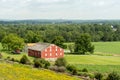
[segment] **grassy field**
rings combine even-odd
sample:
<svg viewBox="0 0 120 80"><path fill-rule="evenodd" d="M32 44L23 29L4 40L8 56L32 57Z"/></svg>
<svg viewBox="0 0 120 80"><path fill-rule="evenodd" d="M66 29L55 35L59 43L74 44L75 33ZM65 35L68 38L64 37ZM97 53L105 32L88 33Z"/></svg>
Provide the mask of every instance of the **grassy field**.
<svg viewBox="0 0 120 80"><path fill-rule="evenodd" d="M118 56L105 56L91 55L65 55L66 60L67 58L68 63L73 64L86 64L99 65L120 65L120 57Z"/></svg>
<svg viewBox="0 0 120 80"><path fill-rule="evenodd" d="M114 54L120 54L120 42L93 42L93 45L95 45L95 53L101 53Z"/></svg>
<svg viewBox="0 0 120 80"><path fill-rule="evenodd" d="M65 55L65 57L69 64L73 64L74 65L79 69L82 70L80 69L86 68L91 72L96 72L99 71L97 72L108 73L114 71L116 71L120 73L120 57L118 56L107 56L93 55Z"/></svg>
<svg viewBox="0 0 120 80"><path fill-rule="evenodd" d="M81 80L75 77L67 76L66 74L58 73L48 70L43 70L32 68L32 67L19 64L15 64L1 63L0 61L0 80Z"/></svg>

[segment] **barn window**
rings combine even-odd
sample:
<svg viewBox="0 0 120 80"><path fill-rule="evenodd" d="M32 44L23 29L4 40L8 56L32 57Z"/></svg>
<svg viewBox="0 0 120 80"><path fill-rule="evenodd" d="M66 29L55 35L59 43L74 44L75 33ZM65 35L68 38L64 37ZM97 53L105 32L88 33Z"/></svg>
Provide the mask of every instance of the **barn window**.
<svg viewBox="0 0 120 80"><path fill-rule="evenodd" d="M62 55L62 53L59 54Z"/></svg>
<svg viewBox="0 0 120 80"><path fill-rule="evenodd" d="M45 52L47 52L47 49L45 49Z"/></svg>
<svg viewBox="0 0 120 80"><path fill-rule="evenodd" d="M51 56L52 56L51 52L50 55Z"/></svg>
<svg viewBox="0 0 120 80"><path fill-rule="evenodd" d="M57 47L56 50L57 52Z"/></svg>
<svg viewBox="0 0 120 80"><path fill-rule="evenodd" d="M62 49L59 50L62 51Z"/></svg>
<svg viewBox="0 0 120 80"><path fill-rule="evenodd" d="M44 55L47 56L47 54Z"/></svg>
<svg viewBox="0 0 120 80"><path fill-rule="evenodd" d="M56 57L58 55L56 52Z"/></svg>
<svg viewBox="0 0 120 80"><path fill-rule="evenodd" d="M50 46L50 50L51 52L51 48Z"/></svg>

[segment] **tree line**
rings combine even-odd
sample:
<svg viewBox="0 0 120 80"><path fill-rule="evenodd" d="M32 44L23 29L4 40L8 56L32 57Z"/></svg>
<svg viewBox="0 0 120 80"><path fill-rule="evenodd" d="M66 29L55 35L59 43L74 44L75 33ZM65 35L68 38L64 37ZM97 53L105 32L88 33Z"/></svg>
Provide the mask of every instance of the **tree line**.
<svg viewBox="0 0 120 80"><path fill-rule="evenodd" d="M3 37L11 33L14 34L18 35L19 37L23 38L26 43L32 43L41 41L44 42L52 42L53 39L57 36L62 36L65 42L75 42L77 36L78 36L84 33L87 33L91 36L91 40L96 42L99 41L120 41L120 25L103 24L0 24L0 42L3 38Z"/></svg>

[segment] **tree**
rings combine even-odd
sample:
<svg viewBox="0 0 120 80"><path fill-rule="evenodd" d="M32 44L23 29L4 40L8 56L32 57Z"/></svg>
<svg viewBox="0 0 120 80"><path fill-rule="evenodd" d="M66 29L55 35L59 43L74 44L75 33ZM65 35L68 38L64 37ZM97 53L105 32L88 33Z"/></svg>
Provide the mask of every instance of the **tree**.
<svg viewBox="0 0 120 80"><path fill-rule="evenodd" d="M4 49L9 50L15 50L19 49L19 50L23 49L24 45L24 40L16 35L14 34L9 34L3 38L1 42Z"/></svg>
<svg viewBox="0 0 120 80"><path fill-rule="evenodd" d="M86 54L88 52L93 53L94 51L94 47L91 43L91 39L89 35L87 34L81 34L83 35L79 35L81 36L77 38L75 42L75 51L74 49L75 53L83 54Z"/></svg>
<svg viewBox="0 0 120 80"><path fill-rule="evenodd" d="M54 37L54 39L52 41L53 44L55 44L60 47L64 48L68 47L67 46L63 44L65 40L64 39L62 36L58 36Z"/></svg>

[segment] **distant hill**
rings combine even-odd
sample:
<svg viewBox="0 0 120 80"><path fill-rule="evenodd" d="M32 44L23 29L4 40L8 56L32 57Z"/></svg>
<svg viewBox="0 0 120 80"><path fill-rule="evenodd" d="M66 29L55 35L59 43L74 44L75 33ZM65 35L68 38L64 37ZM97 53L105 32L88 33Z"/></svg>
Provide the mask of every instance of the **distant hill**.
<svg viewBox="0 0 120 80"><path fill-rule="evenodd" d="M54 20L56 19L53 20L47 19L42 19L38 20L0 20L0 24L65 24L63 23L68 24L76 24L89 23L104 23L102 24L107 23L116 24L120 24L120 20L70 20L58 19Z"/></svg>

